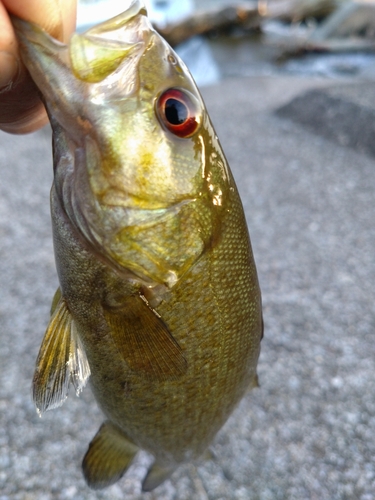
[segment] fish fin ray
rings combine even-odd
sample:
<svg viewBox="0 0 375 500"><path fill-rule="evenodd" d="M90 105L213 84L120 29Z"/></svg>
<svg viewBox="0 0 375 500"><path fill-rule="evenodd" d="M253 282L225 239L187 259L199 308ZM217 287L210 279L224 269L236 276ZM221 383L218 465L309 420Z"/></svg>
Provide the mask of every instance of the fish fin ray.
<svg viewBox="0 0 375 500"><path fill-rule="evenodd" d="M50 316L52 316L56 309L59 304L62 297L61 290L59 286L56 291L52 300L50 311Z"/></svg>
<svg viewBox="0 0 375 500"><path fill-rule="evenodd" d="M142 483L142 492L148 492L153 490L163 483L167 479L169 478L176 468L175 466L166 466L160 464L156 461L150 468L147 473Z"/></svg>
<svg viewBox="0 0 375 500"><path fill-rule="evenodd" d="M251 381L248 386L247 391L248 392L249 392L255 388L259 388L260 387L259 380L257 373L255 373L252 380Z"/></svg>
<svg viewBox="0 0 375 500"><path fill-rule="evenodd" d="M260 388L259 378L257 372L254 376L253 385L252 383L252 388Z"/></svg>
<svg viewBox="0 0 375 500"><path fill-rule="evenodd" d="M82 389L86 382L90 373L87 360L81 342L78 337L74 321L67 307L65 300L61 298L58 304L53 305L54 310L44 336L37 359L33 380L33 399L39 415L47 411L61 406L67 397L69 386L72 379L77 391Z"/></svg>
<svg viewBox="0 0 375 500"><path fill-rule="evenodd" d="M161 317L142 300L140 296L135 296L126 300L126 305L119 310L105 310L105 316L106 320L111 329L114 342L128 365L134 370L143 373L147 376L160 380L164 380L180 376L187 371L187 362L181 348L172 335Z"/></svg>
<svg viewBox="0 0 375 500"><path fill-rule="evenodd" d="M107 421L102 425L90 444L82 463L83 474L88 485L94 489L101 489L111 485L118 481L126 471L132 462L139 448L130 441L123 433L123 432L111 423Z"/></svg>
<svg viewBox="0 0 375 500"><path fill-rule="evenodd" d="M77 397L81 393L87 382L90 376L90 368L83 346L82 342L78 334L76 326L74 321L72 319L71 328L70 359L69 358L70 365L70 378L74 386Z"/></svg>

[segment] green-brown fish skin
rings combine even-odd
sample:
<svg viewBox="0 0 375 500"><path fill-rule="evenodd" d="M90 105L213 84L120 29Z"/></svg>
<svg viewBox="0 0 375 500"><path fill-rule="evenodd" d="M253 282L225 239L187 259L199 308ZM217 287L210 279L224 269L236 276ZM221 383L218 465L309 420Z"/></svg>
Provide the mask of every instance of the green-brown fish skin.
<svg viewBox="0 0 375 500"><path fill-rule="evenodd" d="M200 457L249 387L256 385L256 369L262 334L261 298L245 218L235 183L197 88L183 62L151 27L141 2L134 1L126 12L80 35L74 35L69 45L60 44L34 25L14 19L25 62L45 100L53 130L55 176L51 199L55 252L60 285L52 303L51 318L38 357L34 380L34 399L39 413L63 404L71 381L79 393L90 375L94 394L107 419L90 445L83 462L84 475L91 488L103 488L119 480L140 448L153 453L155 460L143 483L144 491L157 487L179 464Z"/></svg>

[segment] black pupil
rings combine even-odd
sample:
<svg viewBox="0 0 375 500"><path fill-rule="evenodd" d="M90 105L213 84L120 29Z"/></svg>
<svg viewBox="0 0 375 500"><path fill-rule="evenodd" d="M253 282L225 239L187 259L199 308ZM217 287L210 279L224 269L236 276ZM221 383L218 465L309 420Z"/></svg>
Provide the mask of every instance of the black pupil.
<svg viewBox="0 0 375 500"><path fill-rule="evenodd" d="M185 104L178 100L173 98L169 98L165 104L165 116L168 122L172 125L179 125L183 123L187 120L188 116L188 110Z"/></svg>

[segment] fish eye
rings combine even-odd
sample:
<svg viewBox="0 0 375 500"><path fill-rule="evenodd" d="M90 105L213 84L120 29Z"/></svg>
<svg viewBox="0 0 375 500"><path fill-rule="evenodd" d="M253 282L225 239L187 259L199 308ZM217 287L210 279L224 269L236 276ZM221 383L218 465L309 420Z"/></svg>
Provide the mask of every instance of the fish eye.
<svg viewBox="0 0 375 500"><path fill-rule="evenodd" d="M181 138L185 138L189 137L195 133L199 126L199 121L198 104L193 96L186 92L179 89L172 88L167 90L158 97L156 108L159 119L166 128L175 135Z"/></svg>

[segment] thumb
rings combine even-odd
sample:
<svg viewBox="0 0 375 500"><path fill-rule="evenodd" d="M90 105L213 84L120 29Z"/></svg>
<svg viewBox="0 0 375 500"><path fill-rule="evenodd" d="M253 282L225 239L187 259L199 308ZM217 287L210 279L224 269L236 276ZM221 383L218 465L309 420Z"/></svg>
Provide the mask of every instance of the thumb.
<svg viewBox="0 0 375 500"><path fill-rule="evenodd" d="M43 126L48 120L44 107L39 97L38 91L29 74L21 61L18 45L8 13L13 14L21 18L39 25L54 37L62 41L67 41L75 26L76 12L76 0L1 0L0 5L0 129L10 133L25 133L34 131Z"/></svg>

